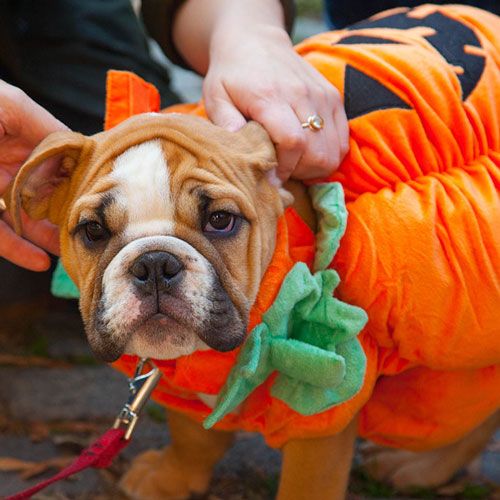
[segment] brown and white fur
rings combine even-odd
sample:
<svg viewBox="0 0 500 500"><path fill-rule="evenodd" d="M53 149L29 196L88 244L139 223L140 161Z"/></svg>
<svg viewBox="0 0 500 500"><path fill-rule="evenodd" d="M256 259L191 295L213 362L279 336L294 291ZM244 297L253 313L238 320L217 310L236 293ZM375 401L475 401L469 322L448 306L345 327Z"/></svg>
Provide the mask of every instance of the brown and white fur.
<svg viewBox="0 0 500 500"><path fill-rule="evenodd" d="M276 165L274 148L263 128L252 122L238 133L229 133L202 120L189 116L148 114L135 117L108 132L89 137L67 131L49 136L34 152L15 179L9 203L18 232L21 228L19 212L22 206L33 218L48 218L60 226L62 261L81 292L80 306L89 342L98 357L111 362L125 352L158 359L172 359L199 349L232 350L244 341L248 313L274 249L276 221L291 197L268 181L268 174ZM202 429L199 424L169 410L168 414L172 445L161 451L150 451L138 457L121 481L122 490L135 499L184 498L207 490L213 467L233 441L230 433ZM341 433L330 437L287 442L283 449L283 467L278 495L280 499L339 499L345 496L356 433L356 419ZM429 454L410 454L394 459L394 453L377 451L371 454L372 470L402 487L412 485L434 485L445 481L477 452L499 423L496 415L463 441ZM299 212L313 225L314 219L303 188L295 185L293 190ZM229 232L213 231L214 226L229 219L233 225Z"/></svg>

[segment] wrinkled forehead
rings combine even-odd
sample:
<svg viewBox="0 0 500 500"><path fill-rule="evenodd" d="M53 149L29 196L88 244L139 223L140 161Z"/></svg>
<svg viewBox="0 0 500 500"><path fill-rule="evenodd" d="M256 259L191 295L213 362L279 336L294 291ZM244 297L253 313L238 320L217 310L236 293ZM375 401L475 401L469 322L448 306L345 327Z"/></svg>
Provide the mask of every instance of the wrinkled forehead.
<svg viewBox="0 0 500 500"><path fill-rule="evenodd" d="M189 178L197 178L202 184L227 183L249 194L255 189L255 184L263 172L275 166L274 147L261 126L252 121L236 133L229 132L198 117L174 114L170 115L147 114L133 117L108 131L97 134L90 139L91 147L80 157L76 175L72 179L72 203L91 191L103 193L117 186L135 202L138 192L143 196L149 192L157 199L159 189L163 190L167 187L185 189L184 181ZM164 200L155 207L166 208Z"/></svg>
<svg viewBox="0 0 500 500"><path fill-rule="evenodd" d="M94 214L104 221L106 213L112 211L115 222L119 214L126 218L129 225L139 224L145 221L171 218L173 214L171 187L172 166L176 164L175 160L168 161L164 141L157 139L152 139L127 147L114 158L108 158L104 161L94 160L97 165L89 186L82 183L80 196L74 207L74 217L91 219ZM184 151L184 155L173 155L186 157L188 153Z"/></svg>
<svg viewBox="0 0 500 500"><path fill-rule="evenodd" d="M71 198L68 205L72 207L69 223L70 229L78 223L79 212L94 210L98 214L113 209L115 220L126 221L128 225L152 224L159 220L171 219L180 206L187 206L194 214L196 198L230 198L250 216L256 211L254 200L258 191L256 184L262 179L262 172L273 164L275 158L273 144L267 141L259 125L249 123L241 132L231 133L196 117L159 115L143 116L132 118L112 129L92 137L92 147L89 154L81 156L76 174L72 177ZM204 186L209 193L203 193L199 186Z"/></svg>
<svg viewBox="0 0 500 500"><path fill-rule="evenodd" d="M110 217L117 228L127 225L127 231L131 237L147 234L174 233L172 222L181 209L191 211L193 216L200 205L215 198L233 202L236 209L253 212L250 199L251 186L244 182L232 166L231 161L213 160L195 155L176 143L155 138L131 146L101 166L100 175L96 175L91 187L83 192L75 204L70 223L73 227L83 220L97 218L103 221L108 221Z"/></svg>
<svg viewBox="0 0 500 500"><path fill-rule="evenodd" d="M97 162L103 164L117 157L127 150L137 145L154 140L158 140L177 148L187 154L196 156L201 159L220 154L225 149L237 149L240 141L230 133L201 118L187 115L173 114L163 114L150 113L132 117L110 130L96 134L93 138L95 143L94 158Z"/></svg>

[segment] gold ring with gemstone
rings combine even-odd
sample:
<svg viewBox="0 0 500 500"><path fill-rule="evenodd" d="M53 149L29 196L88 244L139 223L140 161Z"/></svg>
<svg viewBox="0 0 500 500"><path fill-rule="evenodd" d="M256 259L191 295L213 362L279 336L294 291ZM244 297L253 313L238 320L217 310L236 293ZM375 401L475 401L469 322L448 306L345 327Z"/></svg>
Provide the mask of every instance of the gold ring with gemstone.
<svg viewBox="0 0 500 500"><path fill-rule="evenodd" d="M302 123L301 124L302 128L308 128L313 131L318 131L322 129L324 125L324 121L322 117L317 114L315 114L308 117L306 122Z"/></svg>

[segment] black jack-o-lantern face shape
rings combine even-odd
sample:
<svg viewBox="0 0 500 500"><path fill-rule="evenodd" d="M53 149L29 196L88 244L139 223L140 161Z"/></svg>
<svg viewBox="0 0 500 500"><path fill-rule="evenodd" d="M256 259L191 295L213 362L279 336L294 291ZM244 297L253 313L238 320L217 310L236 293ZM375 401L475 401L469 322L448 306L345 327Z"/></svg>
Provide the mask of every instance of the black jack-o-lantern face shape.
<svg viewBox="0 0 500 500"><path fill-rule="evenodd" d="M451 67L458 68L457 75L462 92L462 101L466 100L479 82L484 70L485 62L480 41L474 31L463 23L430 6L424 6L429 11L421 16L415 16L415 10L399 9L397 13L382 15L356 24L348 28L348 34L344 34L334 45L385 44L401 44L401 40L380 35L378 28L398 30L420 30L425 38ZM354 66L347 63L344 76L344 103L348 119L353 119L374 111L394 108L411 109L409 104L386 86ZM477 48L476 52L469 48Z"/></svg>

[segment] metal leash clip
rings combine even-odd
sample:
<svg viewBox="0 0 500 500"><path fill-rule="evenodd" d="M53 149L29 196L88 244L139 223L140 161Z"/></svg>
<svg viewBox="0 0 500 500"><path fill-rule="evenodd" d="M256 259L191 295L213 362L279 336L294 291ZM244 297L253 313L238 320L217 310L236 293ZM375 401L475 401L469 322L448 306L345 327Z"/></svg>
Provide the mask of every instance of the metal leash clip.
<svg viewBox="0 0 500 500"><path fill-rule="evenodd" d="M142 358L138 363L134 376L129 379L129 399L114 422L113 428L117 429L123 426L127 427L124 439L129 440L137 423L138 418L141 411L155 388L161 377L161 373L158 367L153 364L149 359ZM151 370L143 374L144 365L149 365Z"/></svg>

